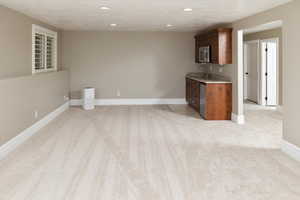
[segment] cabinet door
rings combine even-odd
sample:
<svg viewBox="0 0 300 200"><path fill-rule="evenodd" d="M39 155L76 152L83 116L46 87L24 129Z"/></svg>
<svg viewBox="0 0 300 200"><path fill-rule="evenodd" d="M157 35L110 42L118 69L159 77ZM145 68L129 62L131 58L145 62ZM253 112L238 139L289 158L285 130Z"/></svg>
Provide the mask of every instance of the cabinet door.
<svg viewBox="0 0 300 200"><path fill-rule="evenodd" d="M196 63L200 63L199 58L199 53L200 41L198 37L195 37L195 61Z"/></svg>
<svg viewBox="0 0 300 200"><path fill-rule="evenodd" d="M206 93L206 107L205 105L206 111L206 119L209 120L230 120L231 118L231 107L232 101L231 84L207 84Z"/></svg>
<svg viewBox="0 0 300 200"><path fill-rule="evenodd" d="M192 107L198 111L199 113L200 105L200 85L198 81L191 80L191 103Z"/></svg>
<svg viewBox="0 0 300 200"><path fill-rule="evenodd" d="M191 83L190 79L186 78L186 100L190 105L191 101L191 86L190 81Z"/></svg>
<svg viewBox="0 0 300 200"><path fill-rule="evenodd" d="M211 63L216 64L218 64L219 60L218 57L219 59L219 45L218 32L213 32L210 36L208 40L209 40L209 45L211 48Z"/></svg>
<svg viewBox="0 0 300 200"><path fill-rule="evenodd" d="M200 84L198 81L195 86L194 95L194 106L198 113L199 111L200 113Z"/></svg>
<svg viewBox="0 0 300 200"><path fill-rule="evenodd" d="M219 58L218 63L221 64L231 64L232 62L232 30L230 29L224 29L219 31L219 35L218 39L219 43Z"/></svg>

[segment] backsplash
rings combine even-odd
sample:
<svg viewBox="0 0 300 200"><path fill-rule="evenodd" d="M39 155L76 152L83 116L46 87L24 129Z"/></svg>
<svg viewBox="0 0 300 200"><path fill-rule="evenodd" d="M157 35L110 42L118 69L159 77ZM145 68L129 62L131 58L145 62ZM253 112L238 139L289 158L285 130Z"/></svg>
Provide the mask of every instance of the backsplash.
<svg viewBox="0 0 300 200"><path fill-rule="evenodd" d="M198 71L211 74L218 75L224 77L229 80L233 80L231 78L231 71L232 67L229 65L225 65L209 64L202 64L199 66L200 70Z"/></svg>

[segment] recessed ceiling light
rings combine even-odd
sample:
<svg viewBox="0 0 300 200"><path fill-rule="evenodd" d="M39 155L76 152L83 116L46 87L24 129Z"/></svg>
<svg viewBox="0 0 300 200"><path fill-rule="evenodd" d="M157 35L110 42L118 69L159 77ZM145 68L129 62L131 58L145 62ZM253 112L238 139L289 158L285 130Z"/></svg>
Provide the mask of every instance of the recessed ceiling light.
<svg viewBox="0 0 300 200"><path fill-rule="evenodd" d="M168 27L172 27L174 25L170 24L165 25Z"/></svg>
<svg viewBox="0 0 300 200"><path fill-rule="evenodd" d="M103 10L110 10L110 8L105 6L101 6L100 9Z"/></svg>
<svg viewBox="0 0 300 200"><path fill-rule="evenodd" d="M118 25L116 24L112 23L114 24L110 24L110 26L114 27Z"/></svg>
<svg viewBox="0 0 300 200"><path fill-rule="evenodd" d="M190 12L194 9L190 8L184 8L184 11L186 12Z"/></svg>

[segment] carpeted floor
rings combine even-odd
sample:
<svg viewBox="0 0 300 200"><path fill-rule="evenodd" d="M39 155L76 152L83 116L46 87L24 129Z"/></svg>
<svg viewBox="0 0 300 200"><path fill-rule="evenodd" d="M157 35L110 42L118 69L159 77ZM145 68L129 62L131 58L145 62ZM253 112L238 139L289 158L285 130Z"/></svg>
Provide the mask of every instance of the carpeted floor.
<svg viewBox="0 0 300 200"><path fill-rule="evenodd" d="M67 111L11 154L4 160L0 161L0 200L300 200L300 163L296 162L279 150L282 136L282 115L274 110L260 108L252 105L246 107L246 125L236 125L230 121L204 121L191 109L186 106L116 106L98 107L92 111L87 111L74 107Z"/></svg>

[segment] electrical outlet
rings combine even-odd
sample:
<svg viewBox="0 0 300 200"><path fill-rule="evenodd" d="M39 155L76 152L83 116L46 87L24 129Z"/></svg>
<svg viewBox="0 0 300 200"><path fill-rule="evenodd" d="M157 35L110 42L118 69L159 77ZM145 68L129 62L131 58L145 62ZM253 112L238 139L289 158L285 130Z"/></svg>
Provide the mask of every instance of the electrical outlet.
<svg viewBox="0 0 300 200"><path fill-rule="evenodd" d="M221 73L223 72L223 68L221 66L219 69L220 74Z"/></svg>
<svg viewBox="0 0 300 200"><path fill-rule="evenodd" d="M39 115L39 113L36 109L34 112L34 118L37 119Z"/></svg>
<svg viewBox="0 0 300 200"><path fill-rule="evenodd" d="M213 70L213 66L211 64L210 66L210 72L214 71Z"/></svg>
<svg viewBox="0 0 300 200"><path fill-rule="evenodd" d="M117 91L117 96L120 97L121 95L121 93L119 89Z"/></svg>

